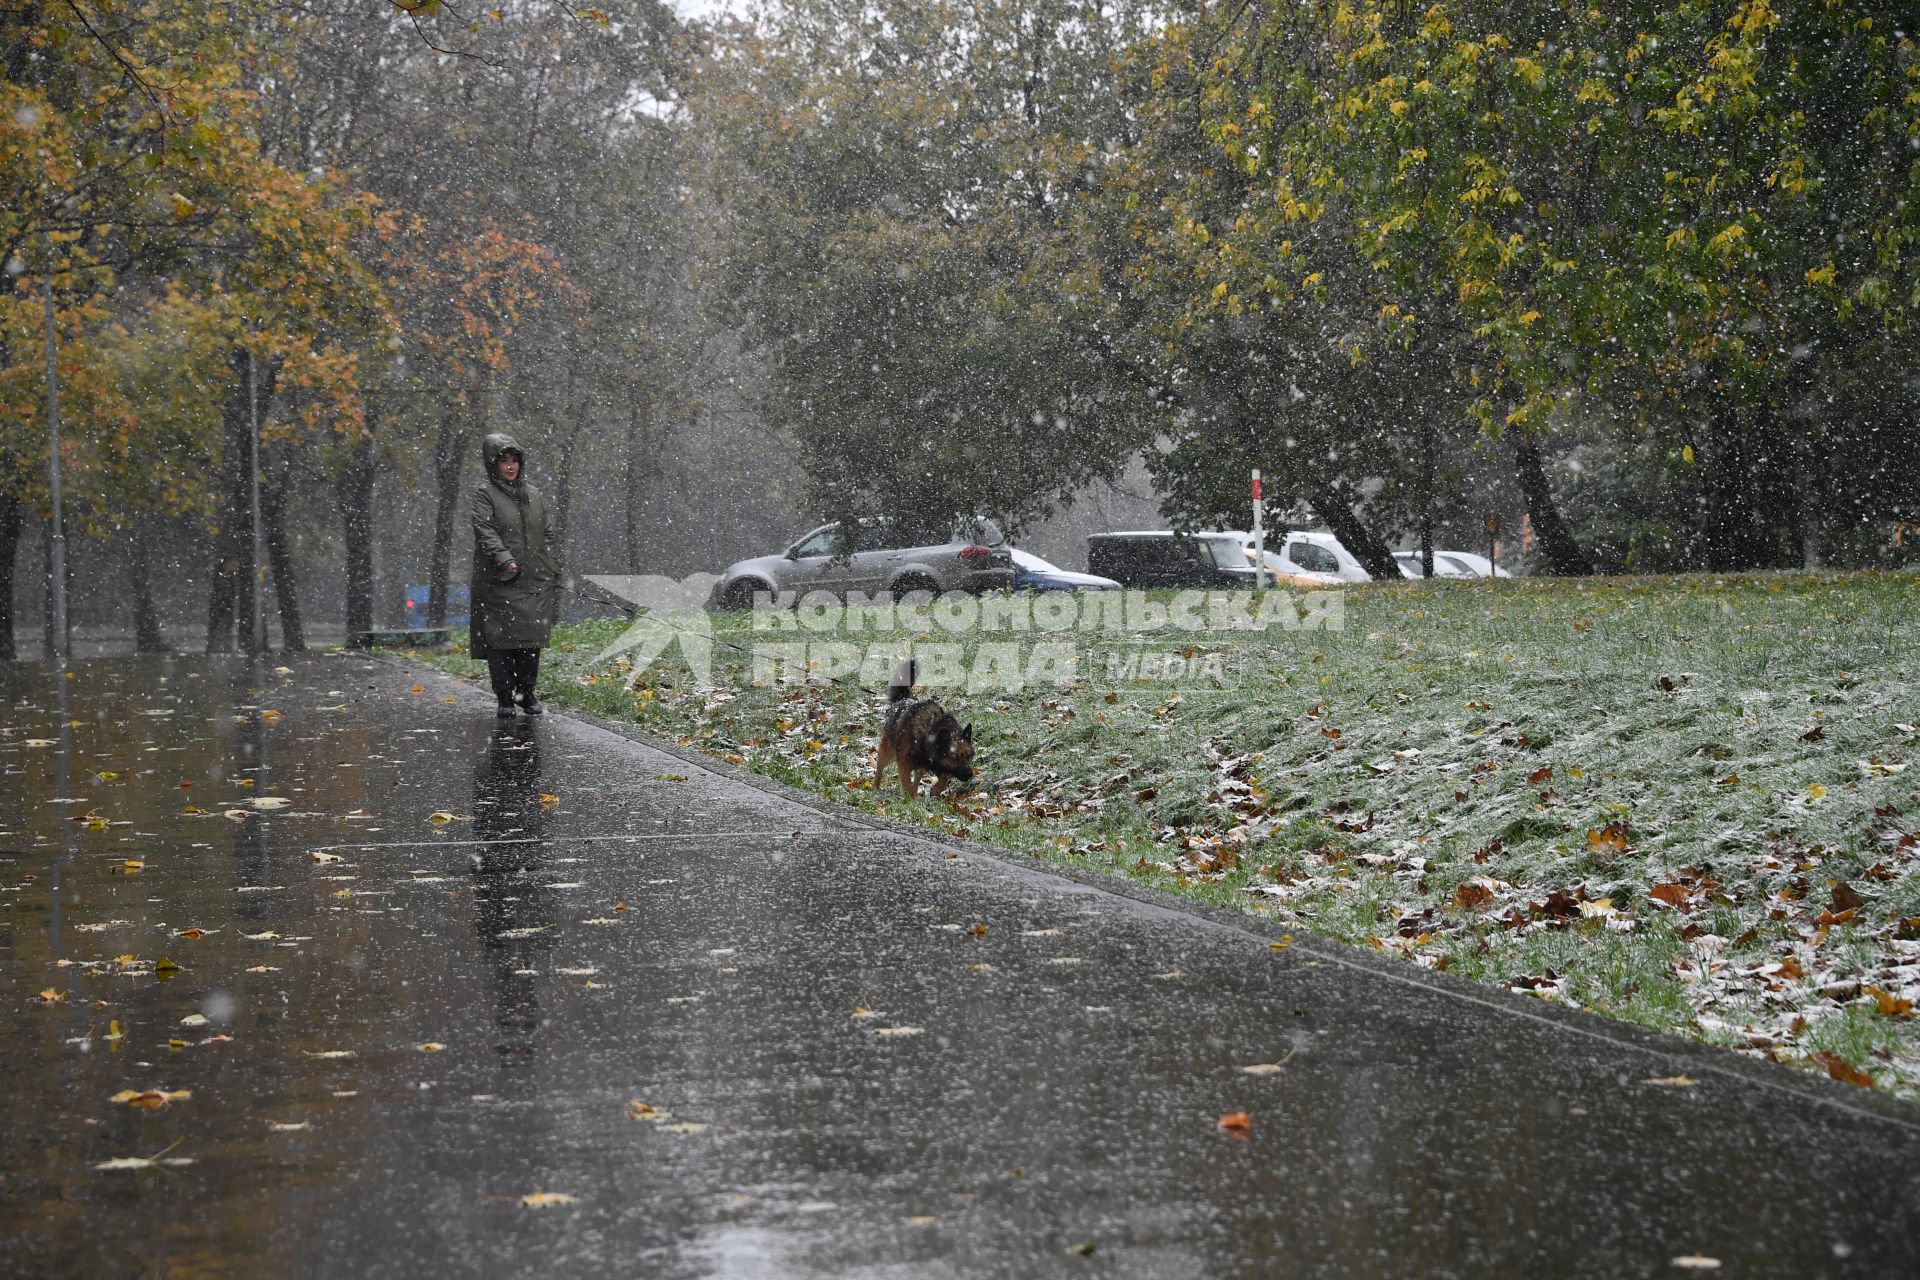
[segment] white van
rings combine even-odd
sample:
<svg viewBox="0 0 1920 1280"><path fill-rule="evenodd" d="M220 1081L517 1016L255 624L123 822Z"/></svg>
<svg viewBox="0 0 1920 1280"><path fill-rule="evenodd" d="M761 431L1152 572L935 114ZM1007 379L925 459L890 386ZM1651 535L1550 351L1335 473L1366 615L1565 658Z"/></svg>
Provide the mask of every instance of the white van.
<svg viewBox="0 0 1920 1280"><path fill-rule="evenodd" d="M1324 532L1276 531L1269 532L1266 549L1267 565L1271 572L1293 575L1309 575L1349 583L1368 581L1371 576L1333 534ZM1246 535L1250 553L1252 542L1251 535Z"/></svg>

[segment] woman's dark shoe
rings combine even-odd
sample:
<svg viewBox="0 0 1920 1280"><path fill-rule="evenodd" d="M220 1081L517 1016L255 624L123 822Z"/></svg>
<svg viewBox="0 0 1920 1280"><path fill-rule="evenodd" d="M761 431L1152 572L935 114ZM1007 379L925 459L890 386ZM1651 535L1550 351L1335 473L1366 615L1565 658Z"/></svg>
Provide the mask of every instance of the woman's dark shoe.
<svg viewBox="0 0 1920 1280"><path fill-rule="evenodd" d="M523 696L520 703L521 707L528 716L535 716L544 714L545 709L543 703L530 693Z"/></svg>
<svg viewBox="0 0 1920 1280"><path fill-rule="evenodd" d="M516 705L510 701L502 701L497 704L496 715L498 719L509 719L514 717L516 713Z"/></svg>

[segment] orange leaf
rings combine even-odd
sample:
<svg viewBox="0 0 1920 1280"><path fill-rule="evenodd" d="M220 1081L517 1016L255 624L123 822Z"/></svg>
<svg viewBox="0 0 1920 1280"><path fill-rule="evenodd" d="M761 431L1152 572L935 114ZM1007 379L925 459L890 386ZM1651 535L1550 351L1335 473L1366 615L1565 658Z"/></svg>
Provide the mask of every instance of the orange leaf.
<svg viewBox="0 0 1920 1280"><path fill-rule="evenodd" d="M1535 785L1546 782L1551 778L1554 766L1546 765L1532 772L1528 777L1528 782Z"/></svg>
<svg viewBox="0 0 1920 1280"><path fill-rule="evenodd" d="M1676 882L1668 882L1654 886L1650 891L1650 897L1677 908L1684 906L1689 899L1690 895L1686 887Z"/></svg>
<svg viewBox="0 0 1920 1280"><path fill-rule="evenodd" d="M1874 1088L1874 1081L1871 1075L1858 1069L1838 1054L1827 1052L1817 1052L1811 1055L1812 1060L1822 1065L1833 1079L1865 1088Z"/></svg>
<svg viewBox="0 0 1920 1280"><path fill-rule="evenodd" d="M1250 1136L1251 1126L1251 1118L1247 1112L1233 1112L1222 1115L1218 1121L1218 1127L1230 1137L1238 1139L1244 1139Z"/></svg>
<svg viewBox="0 0 1920 1280"><path fill-rule="evenodd" d="M1624 824L1617 822L1610 822L1601 827L1587 830L1586 836L1590 851L1598 852L1625 852L1628 847L1627 835Z"/></svg>

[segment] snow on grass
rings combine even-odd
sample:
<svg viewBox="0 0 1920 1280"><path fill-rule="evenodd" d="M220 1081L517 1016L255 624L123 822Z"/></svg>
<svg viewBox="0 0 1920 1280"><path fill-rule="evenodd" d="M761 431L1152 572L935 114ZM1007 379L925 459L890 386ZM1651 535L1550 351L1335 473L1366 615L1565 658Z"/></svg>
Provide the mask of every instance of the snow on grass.
<svg viewBox="0 0 1920 1280"><path fill-rule="evenodd" d="M1343 631L1220 631L1178 640L1233 656L1234 687L1107 686L1096 679L990 694L934 689L974 731L985 765L958 807L869 788L881 693L847 683L756 688L746 649L762 638L741 614L716 618L715 690L663 660L638 675L617 663L583 666L623 629L617 622L561 628L549 669L552 700L638 723L769 776L874 812L1225 904L1473 979L1920 1097L1920 772L1920 652L1912 633L1920 586L1911 575L1866 575L1404 583L1350 590Z"/></svg>

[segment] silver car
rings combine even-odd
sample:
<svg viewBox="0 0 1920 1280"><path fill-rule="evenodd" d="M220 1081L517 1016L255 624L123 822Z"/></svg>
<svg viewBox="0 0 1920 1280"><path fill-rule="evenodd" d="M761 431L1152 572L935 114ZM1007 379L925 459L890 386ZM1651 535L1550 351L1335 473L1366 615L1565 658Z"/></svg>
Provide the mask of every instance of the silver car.
<svg viewBox="0 0 1920 1280"><path fill-rule="evenodd" d="M952 591L977 592L1012 589L1015 573L1009 548L1000 529L988 519L968 517L954 522L940 537L908 528L898 521L881 517L824 525L807 533L781 554L752 558L731 564L711 591L709 609L751 609L757 593L769 593L784 603L792 603L810 592L825 591L836 597L891 595L895 600L919 591L931 595Z"/></svg>

